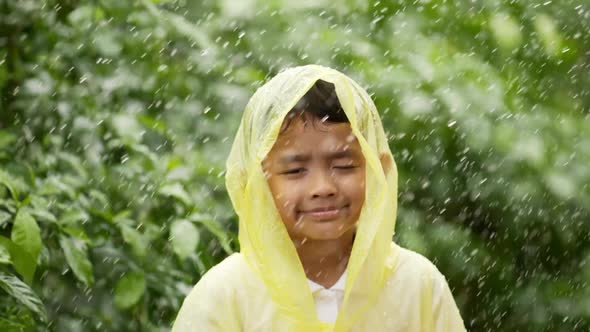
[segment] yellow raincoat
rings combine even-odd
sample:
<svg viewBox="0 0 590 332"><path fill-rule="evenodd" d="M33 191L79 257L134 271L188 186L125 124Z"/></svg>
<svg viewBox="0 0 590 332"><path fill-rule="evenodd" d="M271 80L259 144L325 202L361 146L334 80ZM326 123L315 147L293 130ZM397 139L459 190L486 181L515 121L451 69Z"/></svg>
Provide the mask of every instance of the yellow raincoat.
<svg viewBox="0 0 590 332"><path fill-rule="evenodd" d="M315 65L308 65L285 70L258 89L247 105L227 163L226 185L239 219L239 237L241 252L232 255L206 273L186 298L175 322L172 332L205 331L295 331L299 332L318 331L460 332L466 330L444 277L428 259L392 243L397 209L397 172L379 116L371 99L359 85L338 71ZM350 122L353 134L357 137L366 160L366 199L359 219L357 232L347 270L346 288L342 306L335 325L319 322L311 291L295 248L280 218L262 168L261 163L274 144L285 116L314 84L320 79L334 84L337 96ZM391 167L382 167L380 155L391 157Z"/></svg>

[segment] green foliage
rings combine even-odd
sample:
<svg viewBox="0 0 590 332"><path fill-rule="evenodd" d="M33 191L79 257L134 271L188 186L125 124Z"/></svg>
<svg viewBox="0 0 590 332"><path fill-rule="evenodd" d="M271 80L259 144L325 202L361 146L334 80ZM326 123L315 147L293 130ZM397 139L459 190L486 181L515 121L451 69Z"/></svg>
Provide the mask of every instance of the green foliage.
<svg viewBox="0 0 590 332"><path fill-rule="evenodd" d="M37 262L42 246L42 242L39 227L32 216L22 210L20 210L15 217L11 234L12 244L20 251L27 255L29 259L24 263L28 265L19 269L15 266L27 283L31 284ZM12 249L13 255L17 253Z"/></svg>
<svg viewBox="0 0 590 332"><path fill-rule="evenodd" d="M190 221L184 220L179 220L172 223L170 230L170 237L172 246L174 251L178 257L182 260L186 259L190 254L194 253L198 245L199 239L199 234L197 229Z"/></svg>
<svg viewBox="0 0 590 332"><path fill-rule="evenodd" d="M77 279L83 282L86 286L90 286L94 283L93 268L87 256L85 243L82 240L61 235L59 239L59 242L65 256L67 262Z"/></svg>
<svg viewBox="0 0 590 332"><path fill-rule="evenodd" d="M350 74L371 92L383 118L400 174L400 206L396 241L433 259L451 284L469 331L586 331L590 329L590 238L590 135L590 58L590 9L584 1L438 1L195 1L18 1L0 0L0 303L0 331L98 331L167 330L187 293L205 271L237 249L237 221L224 188L224 162L243 108L254 90L283 67L308 63L326 64Z"/></svg>
<svg viewBox="0 0 590 332"><path fill-rule="evenodd" d="M42 302L34 292L28 286L15 276L2 273L0 273L0 288L20 302L26 307L36 314L38 318L45 322L46 319L46 313Z"/></svg>
<svg viewBox="0 0 590 332"><path fill-rule="evenodd" d="M146 287L146 283L145 276L141 273L133 272L124 276L117 284L115 290L115 294L114 301L118 308L123 309L128 309L134 306L141 298L145 292Z"/></svg>

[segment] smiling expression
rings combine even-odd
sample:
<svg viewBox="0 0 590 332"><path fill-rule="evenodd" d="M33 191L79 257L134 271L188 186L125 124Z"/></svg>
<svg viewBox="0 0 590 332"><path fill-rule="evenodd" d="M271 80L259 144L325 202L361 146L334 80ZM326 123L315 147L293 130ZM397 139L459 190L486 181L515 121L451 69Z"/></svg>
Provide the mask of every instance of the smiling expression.
<svg viewBox="0 0 590 332"><path fill-rule="evenodd" d="M350 123L337 123L323 122L319 119L304 114L292 118L287 127L283 129L273 147L263 162L263 167L277 208L290 236L294 240L335 240L348 233L354 232L365 198L365 161L359 143L352 133Z"/></svg>

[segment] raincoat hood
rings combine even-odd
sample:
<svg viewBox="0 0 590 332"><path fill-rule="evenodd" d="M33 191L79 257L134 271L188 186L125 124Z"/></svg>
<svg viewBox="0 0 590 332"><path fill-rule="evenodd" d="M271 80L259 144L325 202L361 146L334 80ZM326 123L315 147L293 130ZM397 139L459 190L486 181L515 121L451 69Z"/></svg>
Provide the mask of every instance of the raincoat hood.
<svg viewBox="0 0 590 332"><path fill-rule="evenodd" d="M262 279L278 309L290 326L284 330L315 331L326 329L327 325L319 322L311 292L301 263L294 246L280 217L262 168L262 162L273 146L278 136L283 121L287 114L319 79L333 84L340 103L349 121L353 133L358 140L366 161L366 185L365 202L359 218L357 231L348 265L346 289L338 320L329 330L348 331L375 301L390 275L398 247L392 244L397 210L397 171L382 124L374 104L364 89L347 76L335 70L316 65L308 65L284 70L256 91L247 105L227 162L226 185L239 220L239 237L241 252L251 269ZM389 167L383 167L380 159L386 159Z"/></svg>

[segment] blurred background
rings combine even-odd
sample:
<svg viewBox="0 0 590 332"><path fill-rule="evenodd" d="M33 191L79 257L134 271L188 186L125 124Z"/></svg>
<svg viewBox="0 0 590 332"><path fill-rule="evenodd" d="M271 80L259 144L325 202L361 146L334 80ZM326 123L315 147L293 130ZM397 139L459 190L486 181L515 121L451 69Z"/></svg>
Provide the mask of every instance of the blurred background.
<svg viewBox="0 0 590 332"><path fill-rule="evenodd" d="M469 331L590 331L590 3L586 0L486 0L452 1L445 0L339 1L315 0L132 1L110 0L0 0L0 331L168 331L186 294L208 269L239 248L235 216L224 187L224 164L245 103L256 89L284 67L313 63L333 67L351 76L369 91L380 111L399 170L399 211L395 241L432 259L448 279Z"/></svg>

